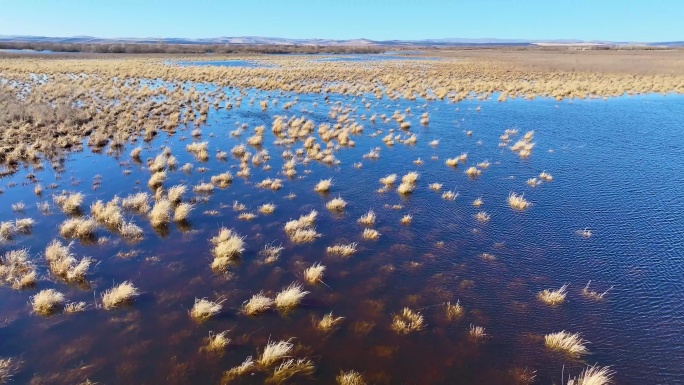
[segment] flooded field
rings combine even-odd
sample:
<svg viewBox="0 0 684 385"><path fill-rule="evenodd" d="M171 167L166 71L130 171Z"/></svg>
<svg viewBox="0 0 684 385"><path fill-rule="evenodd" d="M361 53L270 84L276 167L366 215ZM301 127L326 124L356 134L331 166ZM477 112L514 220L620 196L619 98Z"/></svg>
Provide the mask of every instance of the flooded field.
<svg viewBox="0 0 684 385"><path fill-rule="evenodd" d="M371 92L359 95L283 91L188 82L179 86L200 94L205 111L151 137L96 146L86 138L80 151L67 154L63 163L41 160L5 171L1 186L0 359L6 359L14 383L48 384L113 383L148 384L290 383L347 384L566 384L590 366L610 371L614 384L675 383L684 376L683 252L684 96L651 94L594 99L511 98L501 103L498 92L483 100L378 99ZM50 288L64 295L40 308L36 294ZM154 80L139 85L172 89L180 85ZM90 224L64 225L72 218L91 219ZM102 295L126 281L131 286Z"/></svg>

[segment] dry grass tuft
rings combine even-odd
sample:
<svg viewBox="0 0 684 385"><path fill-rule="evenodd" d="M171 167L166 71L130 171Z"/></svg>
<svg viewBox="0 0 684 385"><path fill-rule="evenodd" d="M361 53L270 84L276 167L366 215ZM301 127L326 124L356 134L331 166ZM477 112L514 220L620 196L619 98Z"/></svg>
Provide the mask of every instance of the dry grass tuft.
<svg viewBox="0 0 684 385"><path fill-rule="evenodd" d="M332 246L327 247L326 252L333 255L339 255L344 257L348 257L356 252L357 243L351 243L349 244L339 244Z"/></svg>
<svg viewBox="0 0 684 385"><path fill-rule="evenodd" d="M441 189L443 185L444 184L438 183L432 183L428 185L429 189L434 191L439 192Z"/></svg>
<svg viewBox="0 0 684 385"><path fill-rule="evenodd" d="M205 349L210 352L218 352L222 351L227 347L231 340L227 336L228 330L218 333L210 332L208 337L206 339L206 344Z"/></svg>
<svg viewBox="0 0 684 385"><path fill-rule="evenodd" d="M263 214L271 214L275 211L276 205L275 205L271 203L266 203L268 204L264 204L258 207L258 211Z"/></svg>
<svg viewBox="0 0 684 385"><path fill-rule="evenodd" d="M9 381L12 377L14 373L17 369L18 364L16 363L14 359L10 358L4 359L6 358L0 358L0 384L3 384Z"/></svg>
<svg viewBox="0 0 684 385"><path fill-rule="evenodd" d="M539 179L540 179L547 182L551 182L553 179L552 175L551 174L544 171L539 174Z"/></svg>
<svg viewBox="0 0 684 385"><path fill-rule="evenodd" d="M345 208L347 204L348 203L341 198L342 197L338 197L331 200L326 203L326 208L331 211L343 211Z"/></svg>
<svg viewBox="0 0 684 385"><path fill-rule="evenodd" d="M458 196L459 194L452 191L447 191L443 193L442 194L442 199L447 200L455 200Z"/></svg>
<svg viewBox="0 0 684 385"><path fill-rule="evenodd" d="M573 356L578 356L589 353L585 346L586 341L583 340L578 333L573 334L565 331L563 331L545 335L545 346L550 349L562 351Z"/></svg>
<svg viewBox="0 0 684 385"><path fill-rule="evenodd" d="M139 295L137 288L129 281L125 281L120 284L106 291L102 295L102 306L106 309L112 309L131 302L133 298Z"/></svg>
<svg viewBox="0 0 684 385"><path fill-rule="evenodd" d="M289 341L278 341L280 342L269 341L263 351L261 355L257 361L262 367L268 367L274 364L280 360L287 357L294 347L292 343L288 340Z"/></svg>
<svg viewBox="0 0 684 385"><path fill-rule="evenodd" d="M404 195L412 193L415 189L415 184L405 183L402 182L397 189L397 193Z"/></svg>
<svg viewBox="0 0 684 385"><path fill-rule="evenodd" d="M161 186L166 179L166 175L167 176L165 171L158 171L154 173L153 173L148 181L148 187L153 190L155 190Z"/></svg>
<svg viewBox="0 0 684 385"><path fill-rule="evenodd" d="M447 319L451 321L461 317L463 315L464 311L463 307L460 303L458 300L456 304L451 304L450 302L446 302L445 305L445 310L447 318Z"/></svg>
<svg viewBox="0 0 684 385"><path fill-rule="evenodd" d="M215 258L215 263L222 262L214 267L228 267L223 265L223 262L228 262L240 256L244 250L245 243L243 237L241 237L231 229L221 228L218 235L212 238L211 242L214 246L212 250Z"/></svg>
<svg viewBox="0 0 684 385"><path fill-rule="evenodd" d="M422 315L418 312L413 311L406 306L401 313L393 315L393 321L391 327L393 330L399 334L409 334L409 333L421 330L425 327L424 323L424 319Z"/></svg>
<svg viewBox="0 0 684 385"><path fill-rule="evenodd" d="M176 206L176 207L174 211L174 218L173 216L174 221L179 222L187 220L188 217L193 208L194 208L192 204L188 203L181 203Z"/></svg>
<svg viewBox="0 0 684 385"><path fill-rule="evenodd" d="M304 278L309 284L313 284L318 282L322 282L322 279L327 266L321 265L319 261L318 263L314 263L314 264L308 268L304 270Z"/></svg>
<svg viewBox="0 0 684 385"><path fill-rule="evenodd" d="M110 228L114 228L115 229L121 226L124 221L123 215L119 206L120 199L116 197L105 204L100 200L95 201L91 206L91 215L100 223Z"/></svg>
<svg viewBox="0 0 684 385"><path fill-rule="evenodd" d="M243 212L238 215L238 219L241 220L250 221L256 218L257 216L256 214L248 212Z"/></svg>
<svg viewBox="0 0 684 385"><path fill-rule="evenodd" d="M30 300L34 313L41 315L49 315L60 309L64 305L65 299L65 295L53 289L45 289L32 296Z"/></svg>
<svg viewBox="0 0 684 385"><path fill-rule="evenodd" d="M480 326L476 326L472 324L471 324L469 329L469 333L470 337L476 340L480 340L484 338L486 336L485 329L484 327Z"/></svg>
<svg viewBox="0 0 684 385"><path fill-rule="evenodd" d="M259 293L254 295L247 301L243 304L242 309L242 313L252 316L261 313L271 308L274 304L274 300L264 295L262 291Z"/></svg>
<svg viewBox="0 0 684 385"><path fill-rule="evenodd" d="M573 378L569 379L567 385L608 385L612 383L612 377L614 372L609 369L609 367L604 367L592 366L586 368L577 378Z"/></svg>
<svg viewBox="0 0 684 385"><path fill-rule="evenodd" d="M591 283L590 279L587 284L582 290L582 295L590 299L596 300L598 301L603 300L605 295L614 287L612 286L607 289L607 290L602 293L599 293L595 291L590 290L589 287Z"/></svg>
<svg viewBox="0 0 684 385"><path fill-rule="evenodd" d="M548 305L555 306L563 303L566 297L568 284L566 284L555 290L545 289L538 293L538 298L543 302Z"/></svg>
<svg viewBox="0 0 684 385"><path fill-rule="evenodd" d="M37 275L35 265L31 260L27 249L21 249L17 250L9 251L0 257L0 285L9 285L16 289L23 289L35 285Z"/></svg>
<svg viewBox="0 0 684 385"><path fill-rule="evenodd" d="M263 249L259 252L264 258L264 263L271 263L275 262L279 258L280 254L285 248L281 246L269 245L265 245Z"/></svg>
<svg viewBox="0 0 684 385"><path fill-rule="evenodd" d="M331 179L323 179L325 180L320 180L314 187L314 191L317 192L328 192L333 184Z"/></svg>
<svg viewBox="0 0 684 385"><path fill-rule="evenodd" d="M147 193L142 192L130 195L122 200L122 207L127 210L135 211L141 214L147 214L150 209L149 205L150 195ZM171 196L171 190L177 186L173 186L169 191L169 196Z"/></svg>
<svg viewBox="0 0 684 385"><path fill-rule="evenodd" d="M390 174L382 178L380 178L380 183L387 187L389 187L393 185L396 182L397 178L397 174Z"/></svg>
<svg viewBox="0 0 684 385"><path fill-rule="evenodd" d="M85 311L86 307L86 302L70 302L64 306L63 312L68 314L81 312Z"/></svg>
<svg viewBox="0 0 684 385"><path fill-rule="evenodd" d="M490 219L490 215L488 214L484 211L479 211L475 216L476 220L480 222L488 222Z"/></svg>
<svg viewBox="0 0 684 385"><path fill-rule="evenodd" d="M293 282L276 295L275 300L275 304L277 308L282 309L290 309L296 307L300 303L301 299L309 293L308 291L303 291L302 285L295 282Z"/></svg>
<svg viewBox="0 0 684 385"><path fill-rule="evenodd" d="M83 218L70 218L64 221L60 226L60 235L66 238L75 238L84 239L93 238L96 230L98 226L96 221L91 218L85 217Z"/></svg>
<svg viewBox="0 0 684 385"><path fill-rule="evenodd" d="M400 224L406 225L410 224L412 221L413 216L409 214L407 214L403 216L400 221L402 223Z"/></svg>
<svg viewBox="0 0 684 385"><path fill-rule="evenodd" d="M138 241L142 239L144 233L141 227L140 227L131 221L127 222L124 222L119 226L118 231L122 238L128 241Z"/></svg>
<svg viewBox="0 0 684 385"><path fill-rule="evenodd" d="M336 378L336 380L338 385L367 385L362 375L355 371L351 370L346 372L342 371Z"/></svg>
<svg viewBox="0 0 684 385"><path fill-rule="evenodd" d="M55 195L53 198L54 203L59 206L62 211L67 214L75 213L79 211L84 198L83 194L78 192L74 193L68 193L64 191L59 195Z"/></svg>
<svg viewBox="0 0 684 385"><path fill-rule="evenodd" d="M232 182L233 178L232 174L228 172L226 172L221 174L215 175L211 177L211 183L217 187L220 188L225 188L229 187Z"/></svg>
<svg viewBox="0 0 684 385"><path fill-rule="evenodd" d="M375 240L379 238L381 234L376 230L374 229L367 228L363 231L362 235L364 239L369 240Z"/></svg>
<svg viewBox="0 0 684 385"><path fill-rule="evenodd" d="M334 317L332 311L322 317L320 320L314 318L314 324L316 328L320 331L324 332L328 332L332 330L338 326L342 321L345 317Z"/></svg>
<svg viewBox="0 0 684 385"><path fill-rule="evenodd" d="M255 362L250 355L241 365L232 368L224 373L222 383L228 383L237 377L253 372L255 369Z"/></svg>
<svg viewBox="0 0 684 385"><path fill-rule="evenodd" d="M187 190L187 186L182 184L178 185L175 185L169 188L167 194L168 200L174 204L177 204L182 201L183 196Z"/></svg>
<svg viewBox="0 0 684 385"><path fill-rule="evenodd" d="M508 197L508 203L511 208L518 210L524 210L528 208L531 204L530 202L524 199L524 194L518 195L514 193L510 193Z"/></svg>
<svg viewBox="0 0 684 385"><path fill-rule="evenodd" d="M314 365L310 359L303 358L299 359L290 359L283 362L277 367L275 369L270 377L266 379L266 383L283 383L296 375L305 376L309 376L313 374L314 370Z"/></svg>
<svg viewBox="0 0 684 385"><path fill-rule="evenodd" d="M376 214L371 210L369 210L369 211L358 219L357 222L362 225L367 226L371 226L375 224L376 218Z"/></svg>
<svg viewBox="0 0 684 385"><path fill-rule="evenodd" d="M167 199L163 199L156 202L153 207L149 214L150 223L154 227L158 227L166 225L170 222L171 218L171 214L170 213L172 206L171 202Z"/></svg>
<svg viewBox="0 0 684 385"><path fill-rule="evenodd" d="M472 178L477 177L481 175L482 171L475 167L470 167L465 171L466 175L467 175Z"/></svg>
<svg viewBox="0 0 684 385"><path fill-rule="evenodd" d="M221 303L213 302L205 298L200 299L196 298L193 306L190 312L192 318L198 321L203 321L208 319L216 315L220 312L222 307Z"/></svg>
<svg viewBox="0 0 684 385"><path fill-rule="evenodd" d="M214 185L210 183L199 183L199 184L193 187L193 191L197 193L205 194L209 194L213 193L214 187Z"/></svg>
<svg viewBox="0 0 684 385"><path fill-rule="evenodd" d="M479 207L483 205L483 203L484 203L482 198L476 198L473 202L473 206L475 207Z"/></svg>
<svg viewBox="0 0 684 385"><path fill-rule="evenodd" d="M45 252L45 256L52 274L63 279L68 282L80 282L84 281L89 268L93 261L90 257L85 257L79 260L70 252L72 244L64 245L57 240L53 240L46 248Z"/></svg>

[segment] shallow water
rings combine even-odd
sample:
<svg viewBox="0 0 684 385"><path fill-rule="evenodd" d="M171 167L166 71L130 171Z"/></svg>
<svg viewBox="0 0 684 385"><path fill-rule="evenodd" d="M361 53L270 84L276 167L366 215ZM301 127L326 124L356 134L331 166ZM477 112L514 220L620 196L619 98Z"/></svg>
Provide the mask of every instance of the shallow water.
<svg viewBox="0 0 684 385"><path fill-rule="evenodd" d="M558 383L562 374L576 376L586 363L612 367L618 384L677 383L684 375L681 363L684 356L683 258L684 168L684 97L659 95L565 102L532 100L441 102L376 100L368 111L360 98L330 96L328 100L358 108L356 115L388 114L411 107L411 129L418 137L418 144L385 146L380 139L398 124L363 121L364 135L353 137L356 147L335 152L341 165L299 164L294 180L279 175L284 147L274 146L270 127L274 115L304 115L318 123L333 123L322 95L298 95L300 101L288 112L280 107L296 95L258 92L257 101L269 94L280 103L264 112L244 99L241 108L211 110L201 140L209 140L210 161L200 164L185 149L192 126L171 136L163 135L146 145L141 158L156 157L162 144L170 147L179 164L195 163L193 172L170 171L165 187L184 182L191 186L227 170L235 174L238 162L231 157L226 163L213 158L217 149L228 151L241 140L228 135L237 123L248 123L243 142L256 125L267 125L264 148L270 151L272 171L253 168L249 180L236 178L228 189L216 189L207 203L196 205L186 229L172 224L166 231L155 231L142 216L126 214L145 230L145 240L129 245L104 229L97 232L110 241L100 246L75 243L73 252L98 260L87 288L50 281L42 254L66 216L53 207L53 215L43 217L34 205L63 189L87 193L84 212L94 200L147 190L148 169L129 160L130 145L118 157L86 150L70 156L59 176L49 168L34 172L44 187L54 182L60 187L35 198L25 170L2 180L1 220L30 216L38 221L30 236L19 236L2 251L25 247L36 257L43 277L36 289L17 291L0 286L0 320L8 319L0 331L0 356L23 360L16 384L41 376L46 383L73 384L88 379L101 383L220 383L221 374L250 356L256 357L268 340L294 338L298 357L311 357L317 369L311 378L297 377L290 383L333 383L340 370L358 370L372 384L513 384L512 368L536 370L536 383ZM305 286L310 293L299 308L286 315L273 311L253 318L238 313L242 302L261 290L273 295L292 281L300 281L303 269L320 260L327 267L325 285ZM228 275L212 273L209 240L223 225L246 237L246 251ZM31 314L28 298L39 290L51 287L61 290L70 301L87 301L91 307L85 312L44 318ZM113 284L129 279L144 293L128 307L112 311L93 308L94 299ZM562 330L581 333L592 353L578 360L545 349L543 335ZM293 245L283 231L284 222L314 209L319 211L315 229L324 236L311 244ZM406 306L422 312L427 326L423 331L401 337L390 329L391 315ZM380 176L420 172L417 191L405 198L393 191L378 193ZM527 160L497 145L505 129L517 127L513 142L534 129L534 150ZM195 298L224 299L221 315L199 325L187 315ZM236 199L253 211L262 203L275 202L277 211L246 223L230 207ZM200 351L208 333L228 330L232 342L221 356ZM537 292L569 283L567 302L555 309L538 302ZM339 329L325 336L314 329L311 320L331 311L346 318ZM356 220L369 209L376 211L379 241L365 241ZM359 242L358 252L348 259L326 255L325 247L340 242ZM271 242L286 247L275 264L263 264L257 252ZM523 193L534 204L524 212L513 211L505 202L509 192ZM449 322L441 304L457 300L466 308L463 318ZM266 177L282 177L285 187L276 193L253 186ZM456 201L447 201L426 186L435 181L460 194ZM603 301L588 300L580 292L589 279L598 293L612 287ZM337 195L349 202L344 214L331 214L323 205ZM486 159L492 164L476 179L467 178L463 170ZM488 337L478 343L467 337L469 324L485 326ZM335 184L329 194L313 193L314 183L331 176ZM531 188L524 182L546 169L554 180ZM452 170L443 161L467 151L468 161ZM235 384L264 383L264 374L236 379ZM361 156L376 146L381 148L379 160L364 160ZM418 124L425 103L431 119L428 126ZM492 219L481 225L473 216L484 209ZM26 202L25 213L12 213L10 203ZM101 188L91 189L94 176L103 175ZM398 222L405 213L414 216L408 227ZM588 227L594 234L588 239L575 232ZM471 205L477 196L485 201L480 210ZM118 252L138 251L129 258L116 257ZM206 210L219 210L220 216L203 215ZM483 252L495 255L495 260L482 259ZM441 140L435 149L427 144L433 139ZM421 167L411 163L419 157L425 162ZM205 174L196 171L200 165L210 169ZM401 211L385 207L401 203ZM369 137L378 128L383 134Z"/></svg>

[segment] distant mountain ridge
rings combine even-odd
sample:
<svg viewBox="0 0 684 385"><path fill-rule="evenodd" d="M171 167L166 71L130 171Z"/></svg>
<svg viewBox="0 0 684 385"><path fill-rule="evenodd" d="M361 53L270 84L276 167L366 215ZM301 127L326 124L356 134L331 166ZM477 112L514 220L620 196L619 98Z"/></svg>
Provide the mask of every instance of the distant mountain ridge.
<svg viewBox="0 0 684 385"><path fill-rule="evenodd" d="M373 40L361 38L357 39L297 39L270 37L247 36L231 37L199 38L103 38L88 36L56 37L8 35L4 36L0 35L0 42L20 42L82 44L217 44L244 45L293 45L316 46L416 46L420 47L441 46L486 45L510 45L517 46L540 45L636 45L649 46L680 47L684 46L684 41L657 42L591 41L572 39L532 40L516 39L478 38L473 39L465 38L448 38L413 40Z"/></svg>

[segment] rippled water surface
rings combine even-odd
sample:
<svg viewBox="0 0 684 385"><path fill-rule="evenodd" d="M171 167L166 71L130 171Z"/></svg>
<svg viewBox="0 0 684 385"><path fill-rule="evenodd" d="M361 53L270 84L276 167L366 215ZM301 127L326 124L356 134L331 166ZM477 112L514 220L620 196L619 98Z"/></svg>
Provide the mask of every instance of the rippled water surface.
<svg viewBox="0 0 684 385"><path fill-rule="evenodd" d="M562 374L576 376L586 364L612 367L618 384L675 384L684 378L683 242L684 238L684 97L658 95L582 101L522 100L496 101L392 101L335 96L305 95L258 92L251 106L252 91L238 108L211 110L200 140L209 142L210 160L202 164L185 151L193 126L182 126L174 136L164 134L145 145L141 159L154 158L165 144L180 163L193 162L193 172L169 171L165 186L181 183L193 186L223 171L237 172L238 160L217 161L216 150L228 151L251 134L255 126L266 125L264 148L271 154L270 172L253 167L250 178L236 178L228 189L216 189L206 203L197 203L186 227L172 225L165 231L154 230L143 216L126 214L145 230L145 240L131 245L103 228L97 234L109 240L98 246L75 242L73 252L98 260L87 287L51 281L43 255L47 243L59 237L58 226L66 217L54 206L52 215L42 215L35 206L63 189L86 193L85 212L93 201L148 190L148 168L131 160L128 154L139 142L113 154L85 151L68 156L64 172L24 170L1 181L0 216L3 221L29 216L37 221L33 231L1 246L3 251L26 247L35 258L42 278L36 288L20 291L0 286L0 356L20 358L23 362L14 382L76 384L87 379L104 384L219 384L223 372L260 353L268 340L293 339L297 357L310 357L316 368L312 377L296 377L289 382L333 384L340 370L358 370L373 384L514 384L513 370L536 371L536 384L559 384ZM336 122L327 115L336 102L355 109L349 114L365 127L362 135L352 136L356 146L335 152L340 165L298 164L293 180L280 175L284 146L275 146L270 128L275 115L304 116L318 124ZM327 266L325 284L304 286L309 292L301 306L285 315L274 310L253 318L239 313L241 303L260 291L273 295L292 281L302 282L302 271L318 260ZM211 239L223 225L245 236L246 251L226 275L211 271ZM63 292L70 301L86 301L90 307L83 313L42 317L32 314L27 300L39 290L53 287ZM545 349L543 335L562 330L581 333L591 353L578 360ZM314 209L320 212L315 227L323 236L312 244L292 245L283 230L284 222ZM113 284L130 279L143 293L129 306L111 311L95 308L95 299ZM415 145L384 145L380 139L391 130L405 138L395 121L384 123L378 116L412 108L406 119L419 140ZM425 315L425 330L398 336L390 327L392 315L407 306ZM380 176L420 172L416 192L402 197L396 191L378 192ZM500 136L509 128L519 129L511 144L533 129L535 148L527 160L498 145ZM194 322L187 313L196 298L223 299L221 315L202 323ZM236 199L252 210L269 201L278 206L273 214L242 222L231 207ZM221 356L201 351L208 333L229 330L230 344ZM383 235L376 241L364 240L356 220L371 208L377 213L376 229ZM539 302L537 292L568 283L566 303L554 308ZM345 318L338 330L327 334L317 332L311 320L332 311ZM358 242L358 252L347 259L326 254L325 247L341 242ZM533 206L522 212L512 210L505 201L510 192L523 193ZM266 265L258 252L271 243L284 245L278 261ZM466 313L456 321L447 320L442 303L459 301ZM254 187L266 177L281 177L285 187L275 192ZM427 186L434 181L459 194L455 201L444 200ZM349 203L341 215L327 211L324 203L339 195ZM32 171L43 186L60 185L36 198L27 175ZM590 279L593 291L610 289L601 302L584 297L581 290ZM463 170L487 159L491 165L471 180ZM478 342L467 336L470 324L485 326L486 338ZM531 188L524 182L546 170L554 179ZM313 186L326 177L335 182L329 194L314 193ZM467 162L451 169L443 162L467 151ZM265 374L236 378L240 384L264 383ZM268 95L280 102L263 112L257 103ZM240 139L229 133L244 122L249 127ZM22 201L28 206L23 213L12 212L10 204ZM473 216L482 209L492 218L481 224ZM380 147L378 160L362 159L374 147ZM299 101L288 111L281 107L297 95ZM419 125L421 113L429 112L429 125ZM102 175L102 187L91 188L95 175ZM399 224L405 214L414 216L411 225ZM588 228L593 234L587 239L575 231ZM471 204L479 196L485 202L479 210ZM360 118L378 114L377 124Z"/></svg>

